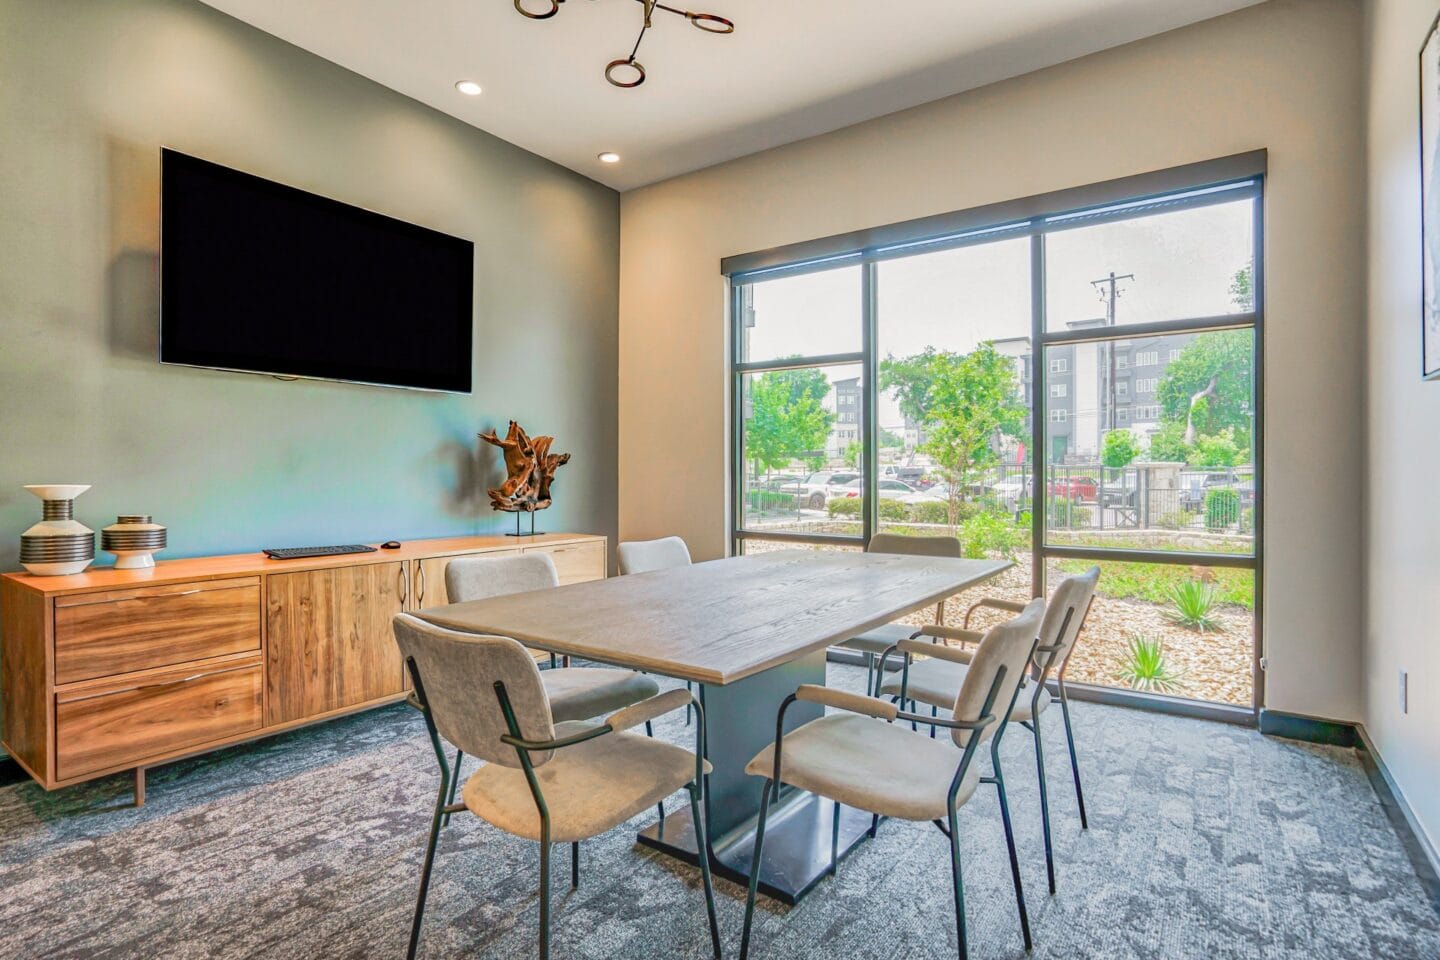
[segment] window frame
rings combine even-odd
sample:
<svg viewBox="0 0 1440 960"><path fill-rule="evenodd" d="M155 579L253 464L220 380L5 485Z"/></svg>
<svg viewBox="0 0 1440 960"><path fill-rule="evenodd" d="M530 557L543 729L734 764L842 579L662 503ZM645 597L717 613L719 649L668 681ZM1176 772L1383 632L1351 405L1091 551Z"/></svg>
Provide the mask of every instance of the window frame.
<svg viewBox="0 0 1440 960"><path fill-rule="evenodd" d="M1255 416L1253 439L1255 518L1253 547L1249 555L1087 547L1046 543L1045 510L1032 510L1032 591L1044 595L1047 561L1057 559L1199 565L1251 569L1254 577L1252 707L1245 708L1165 697L1139 696L1111 688L1095 688L1097 699L1128 701L1193 715L1253 724L1264 701L1264 482L1265 276L1264 261L1265 151L1258 151L1079 188L723 259L722 272L730 282L731 450L730 552L740 552L746 539L864 547L878 528L878 341L877 264L891 259L1027 236L1031 252L1031 318L1029 379L1019 385L1031 404L1031 483L1046 475L1052 401L1047 380L1070 375L1067 359L1043 356L1052 347L1092 343L1136 341L1147 337L1244 329L1253 330L1252 378ZM1045 320L1045 236L1067 229L1244 199L1252 201L1252 311L1205 317L1186 317L1112 327L1047 331ZM863 505L860 536L746 531L742 527L744 490L742 377L765 370L854 365L860 364ZM861 264L861 351L756 363L739 362L744 289L756 281ZM1147 425L1153 404L1131 404L1130 424Z"/></svg>

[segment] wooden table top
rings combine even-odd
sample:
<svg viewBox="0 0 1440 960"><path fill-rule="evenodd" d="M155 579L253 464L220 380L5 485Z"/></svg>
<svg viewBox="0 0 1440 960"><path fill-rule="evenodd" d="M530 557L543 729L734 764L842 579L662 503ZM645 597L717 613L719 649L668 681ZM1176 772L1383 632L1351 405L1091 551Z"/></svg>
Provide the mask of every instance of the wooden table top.
<svg viewBox="0 0 1440 960"><path fill-rule="evenodd" d="M932 604L993 577L1012 565L1008 562L797 549L713 561L660 571L424 609L415 615L456 631L507 636L557 653L708 684L726 685L824 648Z"/></svg>

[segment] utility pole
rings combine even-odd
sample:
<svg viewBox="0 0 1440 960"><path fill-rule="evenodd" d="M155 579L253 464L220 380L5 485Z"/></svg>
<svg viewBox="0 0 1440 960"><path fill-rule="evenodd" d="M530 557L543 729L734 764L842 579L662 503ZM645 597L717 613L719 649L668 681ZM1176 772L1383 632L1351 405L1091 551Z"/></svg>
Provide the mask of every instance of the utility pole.
<svg viewBox="0 0 1440 960"><path fill-rule="evenodd" d="M1120 281L1136 279L1134 274L1117 275L1113 270L1106 277L1091 281L1092 286L1096 287L1106 305L1105 326L1112 327L1116 325L1116 304L1121 292L1119 288ZM1105 427L1106 431L1114 429L1116 424L1116 395L1115 390L1116 374L1114 344L1106 341L1105 346L1107 357L1106 366L1107 370Z"/></svg>

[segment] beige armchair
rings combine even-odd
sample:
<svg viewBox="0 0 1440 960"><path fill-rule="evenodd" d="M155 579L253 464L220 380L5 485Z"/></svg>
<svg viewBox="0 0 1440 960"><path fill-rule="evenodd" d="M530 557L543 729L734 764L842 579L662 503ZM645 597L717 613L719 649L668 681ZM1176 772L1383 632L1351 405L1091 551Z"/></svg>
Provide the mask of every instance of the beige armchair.
<svg viewBox="0 0 1440 960"><path fill-rule="evenodd" d="M1032 948L1031 936L998 751L1005 726L1001 719L1013 708L1027 664L1033 655L1045 603L1036 599L1017 617L985 633L971 661L965 682L949 702L951 718L924 718L902 711L898 703L806 685L782 703L776 729L782 731L785 712L797 699L838 709L785 734L751 760L746 769L751 775L765 778L753 854L740 956L747 959L771 793L785 783L834 801L837 824L842 803L876 815L934 823L949 840L959 956L965 960L968 950L956 810L970 800L982 782L996 787L1005 834L1025 950ZM920 721L949 729L951 739L933 739L894 721ZM989 742L994 776L984 777L974 762L977 749ZM832 840L831 874L837 869L837 850ZM929 645L907 638L900 643L906 648Z"/></svg>
<svg viewBox="0 0 1440 960"><path fill-rule="evenodd" d="M1024 690L1012 708L1007 720L1023 725L1034 737L1044 831L1048 885L1052 894L1057 890L1040 717L1053 700L1046 683L1053 676L1061 705L1082 829L1089 829L1064 679L1065 671L1094 597L1100 573L1098 566L1061 582L1053 592L1040 627L1035 655ZM924 638L916 645L896 647L906 657L901 676L883 681L879 694L895 697L900 703L917 702L945 709L967 679L970 652L933 643L937 640L977 641L982 635L968 629L971 615L980 606L1013 612L1026 607L1013 601L985 598L971 606L964 621L968 628L926 627L921 632ZM930 659L913 662L916 652Z"/></svg>
<svg viewBox="0 0 1440 960"><path fill-rule="evenodd" d="M880 657L901 640L917 635L917 628L904 624L892 623L882 625L860 635L841 642L837 647L859 651L864 655L867 672L867 693L876 693L881 678L876 675L876 666ZM872 536L867 547L867 552L906 555L959 558L962 554L960 541L956 537L944 536L927 537L879 533ZM936 624L943 623L945 603L942 599L936 608Z"/></svg>
<svg viewBox="0 0 1440 960"><path fill-rule="evenodd" d="M710 770L701 753L628 731L693 701L687 692L676 690L622 708L598 724L556 720L541 672L526 649L514 639L451 632L404 613L394 617L395 635L413 684L412 703L422 711L441 774L407 952L412 960L417 950L439 832L450 814L468 811L503 831L540 843L539 957L548 960L550 927L549 872L551 843L570 842L572 851L572 886L578 885L579 843L608 831L681 789L688 790L700 850L707 849L701 801L704 777ZM447 802L460 771L449 769L441 737L487 762L465 781L461 803ZM699 858L714 957L722 957L708 859Z"/></svg>

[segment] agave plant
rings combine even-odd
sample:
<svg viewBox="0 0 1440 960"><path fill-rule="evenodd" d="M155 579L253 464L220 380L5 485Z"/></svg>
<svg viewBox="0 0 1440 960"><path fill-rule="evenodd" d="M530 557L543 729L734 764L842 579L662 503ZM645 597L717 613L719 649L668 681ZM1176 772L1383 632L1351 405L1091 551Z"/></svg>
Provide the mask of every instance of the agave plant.
<svg viewBox="0 0 1440 960"><path fill-rule="evenodd" d="M1214 611L1219 596L1215 584L1197 580L1189 580L1173 585L1168 592L1173 608L1166 612L1166 616L1175 623L1200 632L1221 630L1224 625Z"/></svg>
<svg viewBox="0 0 1440 960"><path fill-rule="evenodd" d="M1150 639L1139 635L1132 635L1127 644L1125 656L1119 678L1133 689L1158 693L1174 693L1180 689L1183 671L1174 671L1167 665L1163 648L1163 641Z"/></svg>

